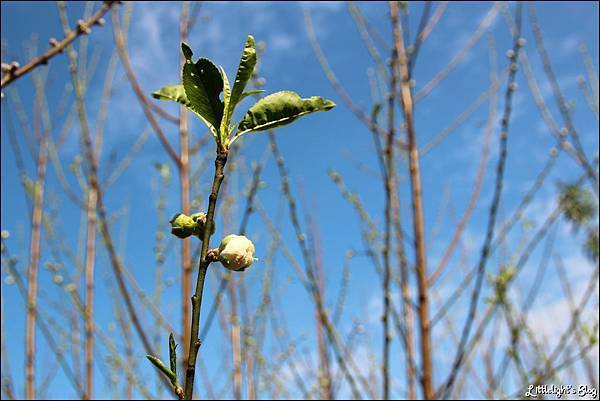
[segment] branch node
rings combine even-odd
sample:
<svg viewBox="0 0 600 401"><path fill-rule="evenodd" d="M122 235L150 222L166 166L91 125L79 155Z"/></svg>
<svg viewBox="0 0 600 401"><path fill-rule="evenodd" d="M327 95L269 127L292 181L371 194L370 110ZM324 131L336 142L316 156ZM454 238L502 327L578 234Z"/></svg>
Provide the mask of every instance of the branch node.
<svg viewBox="0 0 600 401"><path fill-rule="evenodd" d="M54 48L55 47L59 45L59 41L55 38L53 38L53 37L49 39L49 45Z"/></svg>
<svg viewBox="0 0 600 401"><path fill-rule="evenodd" d="M80 20L77 21L77 29L79 33L84 34L88 34L92 31L91 30L84 21L80 19Z"/></svg>

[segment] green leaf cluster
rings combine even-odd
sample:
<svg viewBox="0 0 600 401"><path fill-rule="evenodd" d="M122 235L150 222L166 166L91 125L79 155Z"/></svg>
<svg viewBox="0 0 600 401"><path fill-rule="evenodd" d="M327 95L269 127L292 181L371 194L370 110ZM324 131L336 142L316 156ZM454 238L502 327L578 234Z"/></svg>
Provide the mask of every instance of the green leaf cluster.
<svg viewBox="0 0 600 401"><path fill-rule="evenodd" d="M576 184L561 184L560 205L566 218L577 228L585 224L594 217L596 209L592 195L590 191Z"/></svg>
<svg viewBox="0 0 600 401"><path fill-rule="evenodd" d="M318 96L303 98L291 91L283 91L272 94L258 101L246 111L242 119L236 124L231 123L235 109L246 96L262 92L261 90L253 90L245 91L246 86L252 75L257 62L257 54L253 36L248 34L232 88L223 68L214 64L211 60L202 57L194 62L192 49L185 42L181 45L183 54L186 60L182 70L182 84L165 86L151 95L157 99L175 101L188 108L204 122L214 136L219 149L227 150L236 139L247 133L267 130L288 124L305 115L319 111L326 111L336 106L333 102Z"/></svg>
<svg viewBox="0 0 600 401"><path fill-rule="evenodd" d="M169 338L169 367L167 367L161 359L155 356L151 355L146 355L146 357L162 374L168 378L172 385L175 391L178 395L183 392L179 384L177 372L177 360L176 349L177 345L174 339L173 333L170 333Z"/></svg>

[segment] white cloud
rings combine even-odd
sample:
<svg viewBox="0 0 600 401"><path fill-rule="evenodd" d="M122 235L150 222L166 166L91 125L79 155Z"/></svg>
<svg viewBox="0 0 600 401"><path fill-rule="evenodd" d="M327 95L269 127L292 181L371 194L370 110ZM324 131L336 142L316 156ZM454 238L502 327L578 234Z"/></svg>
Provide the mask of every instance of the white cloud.
<svg viewBox="0 0 600 401"><path fill-rule="evenodd" d="M291 35L287 33L283 32L279 32L275 34L272 34L269 38L266 45L269 50L276 51L288 51L295 47L296 43L296 39Z"/></svg>
<svg viewBox="0 0 600 401"><path fill-rule="evenodd" d="M569 34L560 41L558 45L559 53L561 57L566 57L570 56L577 51L577 47L582 41L580 37L574 34Z"/></svg>
<svg viewBox="0 0 600 401"><path fill-rule="evenodd" d="M149 55L155 60L165 60L167 57L164 36L169 27L174 27L178 34L179 23L178 25L180 9L172 3L166 2L137 3L133 12L134 17L131 22L129 46L132 65L134 69L138 74L151 73L155 76L162 63L148 63Z"/></svg>

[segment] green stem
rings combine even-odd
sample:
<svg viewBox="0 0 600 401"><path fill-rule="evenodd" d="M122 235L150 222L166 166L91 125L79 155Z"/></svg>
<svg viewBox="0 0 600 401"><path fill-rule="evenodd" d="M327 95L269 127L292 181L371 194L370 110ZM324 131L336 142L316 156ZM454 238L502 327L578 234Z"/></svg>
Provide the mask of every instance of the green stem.
<svg viewBox="0 0 600 401"><path fill-rule="evenodd" d="M208 251L209 243L214 225L214 217L219 190L224 177L224 167L227 161L228 154L226 150L218 149L215 161L215 172L213 180L212 192L209 197L209 203L205 228L203 237L197 282L195 292L191 299L192 303L192 320L190 332L188 361L186 370L185 385L185 400L192 400L195 372L195 368L198 351L201 343L198 337L201 305L204 283L207 270L212 260L206 258Z"/></svg>

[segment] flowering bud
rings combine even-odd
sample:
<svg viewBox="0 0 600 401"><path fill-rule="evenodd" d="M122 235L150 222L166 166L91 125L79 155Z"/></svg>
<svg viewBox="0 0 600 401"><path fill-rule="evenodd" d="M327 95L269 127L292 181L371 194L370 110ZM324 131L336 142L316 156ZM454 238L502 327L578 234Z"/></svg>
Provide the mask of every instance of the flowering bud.
<svg viewBox="0 0 600 401"><path fill-rule="evenodd" d="M194 235L200 238L204 235L204 229L206 222L206 215L203 211L198 213L195 213L190 216L180 213L174 216L170 222L171 226L171 232L176 236L183 239L189 236ZM214 225L213 227L213 234L214 232Z"/></svg>
<svg viewBox="0 0 600 401"><path fill-rule="evenodd" d="M177 213L170 222L171 226L171 233L178 237L183 239L188 237L193 234L196 224L192 218L182 213Z"/></svg>
<svg viewBox="0 0 600 401"><path fill-rule="evenodd" d="M232 234L225 237L222 241L219 247L219 259L221 262L227 269L237 271L243 271L252 264L255 258L254 257L255 248L252 242L244 236Z"/></svg>

